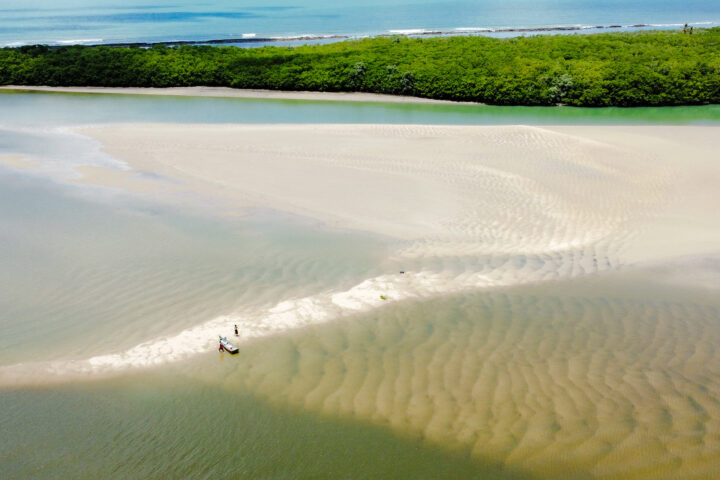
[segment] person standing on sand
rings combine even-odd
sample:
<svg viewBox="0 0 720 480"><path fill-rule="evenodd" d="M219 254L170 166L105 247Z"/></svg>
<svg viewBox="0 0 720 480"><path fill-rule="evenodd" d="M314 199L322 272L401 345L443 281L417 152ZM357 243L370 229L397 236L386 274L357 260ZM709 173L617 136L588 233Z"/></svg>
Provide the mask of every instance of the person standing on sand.
<svg viewBox="0 0 720 480"><path fill-rule="evenodd" d="M235 323L234 328L234 332L235 336L238 336L238 327Z"/></svg>

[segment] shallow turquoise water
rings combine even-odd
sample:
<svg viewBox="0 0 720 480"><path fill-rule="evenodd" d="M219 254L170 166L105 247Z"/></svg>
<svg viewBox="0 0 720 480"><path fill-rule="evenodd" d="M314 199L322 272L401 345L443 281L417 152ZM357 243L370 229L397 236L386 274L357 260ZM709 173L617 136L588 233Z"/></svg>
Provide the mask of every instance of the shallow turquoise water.
<svg viewBox="0 0 720 480"><path fill-rule="evenodd" d="M333 34L360 35L386 33L394 30L525 27L582 25L586 26L652 24L657 28L668 27L675 28L687 22L710 26L720 22L720 12L715 0L480 0L405 0L392 2L351 0L328 2L321 0L291 0L251 1L211 0L199 3L188 0L135 0L125 3L107 0L30 0L20 3L3 2L0 7L0 44L56 43L134 41L154 41L235 38L251 33L261 37L278 37Z"/></svg>
<svg viewBox="0 0 720 480"><path fill-rule="evenodd" d="M534 107L454 104L409 104L221 98L100 94L80 94L0 91L0 127L49 126L128 122L217 123L352 123L485 125L508 124L545 125L577 124L594 125L693 124L720 125L720 105L668 107L618 108Z"/></svg>

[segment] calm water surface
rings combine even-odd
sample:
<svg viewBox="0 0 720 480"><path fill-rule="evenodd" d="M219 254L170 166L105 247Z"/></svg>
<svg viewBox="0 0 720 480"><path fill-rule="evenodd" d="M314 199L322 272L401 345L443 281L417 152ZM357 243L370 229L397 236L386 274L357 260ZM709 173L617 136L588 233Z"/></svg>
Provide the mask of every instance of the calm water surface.
<svg viewBox="0 0 720 480"><path fill-rule="evenodd" d="M324 230L312 223L268 213L258 213L242 219L209 219L91 188L78 193L45 180L30 178L0 170L0 216L4 228L0 237L0 286L0 366L28 361L83 358L109 351L120 351L161 335L171 335L213 318L252 305L273 304L289 296L306 296L324 289L352 286L376 272L385 248L381 239Z"/></svg>
<svg viewBox="0 0 720 480"><path fill-rule="evenodd" d="M651 25L655 28L677 28L688 22L700 26L720 25L720 9L714 0L440 0L404 0L393 2L374 0L343 0L332 2L320 0L286 0L256 1L210 0L200 3L187 0L165 0L120 2L105 0L31 0L20 2L0 1L0 44L10 45L44 43L94 43L212 39L250 37L289 37L305 35L370 35L412 30L442 30L447 31L490 28L565 26Z"/></svg>
<svg viewBox="0 0 720 480"><path fill-rule="evenodd" d="M74 383L58 377L34 386L0 385L0 460L4 478L54 477L59 478L492 478L712 478L720 453L716 419L720 417L719 304L711 289L663 286L652 274L640 271L603 277L401 302L335 322L252 341L235 358L212 351L158 368L99 375ZM386 239L328 229L314 223L261 211L241 220L180 210L106 190L67 186L60 164L96 164L123 167L91 141L68 132L67 126L123 122L286 122L516 124L719 124L717 106L633 110L365 104L200 98L10 93L0 93L0 154L19 154L47 162L47 175L32 176L2 167L0 178L0 366L73 359L125 349L238 309L348 287L396 267L386 257L392 243Z"/></svg>
<svg viewBox="0 0 720 480"><path fill-rule="evenodd" d="M711 296L659 287L646 278L643 288L617 278L610 282L560 283L533 289L515 289L395 305L375 312L248 345L236 358L212 353L172 367L87 383L0 392L3 433L0 454L8 478L50 477L169 478L419 478L537 479L542 478L691 478L711 478L719 446L711 425L720 409L713 381L720 372L716 354L720 333L717 322L720 306ZM674 455L668 459L666 448L673 447Z"/></svg>
<svg viewBox="0 0 720 480"><path fill-rule="evenodd" d="M344 123L492 125L499 124L554 125L568 124L607 125L697 124L702 125L720 125L720 105L665 107L616 108L535 107L452 104L407 104L259 99L99 94L78 94L0 91L0 128L45 127L104 123L141 122L204 123ZM6 138L4 144L12 143L13 138Z"/></svg>

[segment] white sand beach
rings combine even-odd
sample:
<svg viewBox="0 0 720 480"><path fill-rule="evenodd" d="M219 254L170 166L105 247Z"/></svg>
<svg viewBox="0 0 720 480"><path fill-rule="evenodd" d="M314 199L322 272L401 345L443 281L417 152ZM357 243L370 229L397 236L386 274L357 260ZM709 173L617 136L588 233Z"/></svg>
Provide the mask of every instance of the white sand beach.
<svg viewBox="0 0 720 480"><path fill-rule="evenodd" d="M357 125L159 125L97 126L78 131L101 142L106 152L130 165L133 170L126 172L95 167L83 170L85 181L139 191L174 195L174 201L199 193L220 203L227 212L249 207L266 207L319 219L333 226L363 230L409 241L405 255L442 255L559 252L591 246L614 254L624 249L633 254L628 260L697 252L720 244L717 185L720 169L714 154L718 146L716 127L557 127L495 126L489 127Z"/></svg>
<svg viewBox="0 0 720 480"><path fill-rule="evenodd" d="M100 141L108 153L160 179L138 183L132 174L95 169L84 180L143 191L161 191L175 199L197 192L217 200L216 208L268 207L315 218L334 226L368 231L402 240L399 257L418 259L487 256L487 266L458 273L426 271L372 278L352 289L286 301L266 311L220 319L207 332L226 322L255 322L244 338L256 339L300 326L312 329L249 343L233 375L222 380L228 389L243 388L258 393L270 403L387 426L394 431L499 460L505 465L554 477L641 478L710 478L720 447L720 397L715 380L720 370L715 343L719 336L715 307L606 297L601 286L578 286L579 297L567 285L599 273L625 272L659 264L683 271L682 280L702 278L705 258L716 258L720 241L720 163L717 159L717 127L475 127L360 125L269 126L129 125L88 128L80 132ZM396 300L446 298L439 295L547 281L558 281L568 293L549 298L531 293L517 298L500 293L469 301L467 320L445 326L423 310L436 308L442 319L455 300L439 307L428 302L407 318L389 308L373 310ZM96 367L145 362L159 343L123 355L94 358ZM183 340L190 344L205 335L204 326Z"/></svg>

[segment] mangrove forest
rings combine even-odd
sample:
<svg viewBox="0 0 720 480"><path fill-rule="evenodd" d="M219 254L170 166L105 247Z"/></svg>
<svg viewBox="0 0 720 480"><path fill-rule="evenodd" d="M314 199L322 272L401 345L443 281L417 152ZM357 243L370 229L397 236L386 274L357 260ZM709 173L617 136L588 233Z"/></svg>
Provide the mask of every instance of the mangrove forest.
<svg viewBox="0 0 720 480"><path fill-rule="evenodd" d="M481 36L453 36L418 38L382 37L310 46L245 48L232 46L186 45L177 46L155 45L148 48L136 46L27 46L0 49L0 85L21 85L132 87L221 86L233 88L349 92L367 92L504 105L648 106L720 103L720 27L690 31L658 31L534 36L500 39Z"/></svg>

